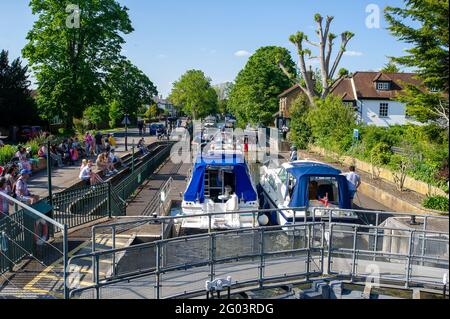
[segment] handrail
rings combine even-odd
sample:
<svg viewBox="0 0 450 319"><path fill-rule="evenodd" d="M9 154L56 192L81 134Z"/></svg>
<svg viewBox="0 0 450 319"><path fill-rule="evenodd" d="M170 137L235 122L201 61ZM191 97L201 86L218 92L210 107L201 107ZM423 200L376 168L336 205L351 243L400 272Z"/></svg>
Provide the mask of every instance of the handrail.
<svg viewBox="0 0 450 319"><path fill-rule="evenodd" d="M9 201L36 215L40 218L44 219L47 222L61 229L61 230L64 229L64 225L60 223L45 215L33 208L2 192L0 192L0 196L4 197L5 198Z"/></svg>

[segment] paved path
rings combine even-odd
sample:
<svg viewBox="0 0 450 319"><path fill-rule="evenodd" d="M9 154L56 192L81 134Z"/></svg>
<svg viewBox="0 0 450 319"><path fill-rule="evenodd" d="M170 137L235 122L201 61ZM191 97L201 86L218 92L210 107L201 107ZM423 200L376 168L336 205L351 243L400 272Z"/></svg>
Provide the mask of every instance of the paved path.
<svg viewBox="0 0 450 319"><path fill-rule="evenodd" d="M53 192L60 192L70 187L79 182L78 176L79 174L79 166L78 164L74 166L66 166L54 169L52 173L52 180ZM37 173L32 176L29 181L29 188L31 192L42 197L48 196L48 179L46 170ZM115 133L117 143L116 154L121 157L131 153L131 146L133 141L137 144L140 138L137 129L131 129L129 132L128 143L129 149L125 152L125 140L123 132ZM147 135L145 137L146 144L150 144L156 141L156 137L151 137Z"/></svg>

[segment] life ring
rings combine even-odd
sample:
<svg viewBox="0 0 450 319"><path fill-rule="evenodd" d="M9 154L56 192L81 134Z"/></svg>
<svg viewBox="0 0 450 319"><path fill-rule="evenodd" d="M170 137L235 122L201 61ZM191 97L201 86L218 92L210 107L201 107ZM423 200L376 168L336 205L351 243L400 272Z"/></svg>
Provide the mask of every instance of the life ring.
<svg viewBox="0 0 450 319"><path fill-rule="evenodd" d="M34 243L39 246L43 245L49 238L48 233L48 226L45 220L41 219L40 219L35 222L34 229Z"/></svg>

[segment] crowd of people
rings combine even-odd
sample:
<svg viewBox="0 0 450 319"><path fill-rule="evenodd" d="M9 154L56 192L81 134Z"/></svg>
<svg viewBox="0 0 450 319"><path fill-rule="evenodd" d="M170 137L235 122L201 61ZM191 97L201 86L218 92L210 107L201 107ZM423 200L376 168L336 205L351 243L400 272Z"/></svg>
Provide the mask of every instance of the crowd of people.
<svg viewBox="0 0 450 319"><path fill-rule="evenodd" d="M26 204L31 205L39 201L39 197L31 193L28 188L28 180L32 174L32 162L35 155L40 158L50 158L51 165L55 167L71 166L76 165L81 161L80 172L79 177L82 182L90 186L103 182L102 176L109 177L118 173L117 167L122 165L121 159L116 155L115 150L117 143L113 134L109 134L103 135L100 131L93 135L88 131L81 142L77 137L64 139L61 143L52 143L48 149L47 143L40 144L38 149L37 154L32 154L32 150L21 145L17 146L17 151L14 157L9 164L4 167L0 167L0 192L12 197ZM9 207L11 203L3 196L0 196L0 216L9 214ZM96 174L92 168L95 165L101 171Z"/></svg>

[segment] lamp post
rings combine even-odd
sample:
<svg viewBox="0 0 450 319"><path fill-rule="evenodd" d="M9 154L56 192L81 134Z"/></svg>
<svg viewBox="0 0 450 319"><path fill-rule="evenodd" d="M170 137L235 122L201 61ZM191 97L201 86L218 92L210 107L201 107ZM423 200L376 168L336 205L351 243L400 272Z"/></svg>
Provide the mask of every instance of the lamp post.
<svg viewBox="0 0 450 319"><path fill-rule="evenodd" d="M125 151L128 151L128 128L129 118L129 114L127 113L126 112L124 120L125 128Z"/></svg>
<svg viewBox="0 0 450 319"><path fill-rule="evenodd" d="M48 190L49 202L51 206L53 206L52 193L52 175L51 177L52 171L52 167L51 169L52 161L50 155L50 150L51 144L49 139L47 142L47 166L48 184Z"/></svg>

